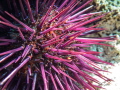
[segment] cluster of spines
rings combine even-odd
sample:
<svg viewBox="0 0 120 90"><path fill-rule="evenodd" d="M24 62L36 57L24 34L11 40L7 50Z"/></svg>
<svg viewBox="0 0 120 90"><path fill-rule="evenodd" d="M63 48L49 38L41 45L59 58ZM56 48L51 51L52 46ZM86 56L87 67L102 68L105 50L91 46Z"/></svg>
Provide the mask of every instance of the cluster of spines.
<svg viewBox="0 0 120 90"><path fill-rule="evenodd" d="M80 6L79 2L76 0L63 0L65 1L59 0L43 0L43 3L40 5L45 4L48 9L45 14L40 18L39 14L40 0L35 0L35 10L31 8L30 1L28 0L19 0L20 7L22 19L20 21L18 18L6 11L3 12L20 24L19 26L15 25L8 20L1 16L0 17L0 27L6 30L6 26L18 31L19 35L18 37L21 37L22 43L19 43L22 45L16 48L8 50L9 51L0 52L0 63L10 61L1 67L0 66L0 71L6 69L6 71L10 67L14 68L10 73L6 72L5 73L0 72L0 78L2 79L0 83L2 90L6 88L10 90L11 89L17 90L20 86L21 83L25 83L21 89L21 90L25 88L28 90L32 87L32 90L37 90L38 88L41 90L54 90L52 89L59 90L94 90L101 87L92 84L92 82L98 83L99 81L95 79L86 72L95 74L106 81L110 81L111 80L99 73L99 71L104 71L97 66L97 63L103 63L112 65L113 64L103 61L96 57L99 53L95 51L86 50L86 48L93 44L100 45L111 46L101 42L111 41L115 40L115 36L110 37L96 38L88 38L83 36L103 30L105 29L100 28L96 28L96 25L89 27L84 26L102 18L105 14L92 18L95 15L102 12L89 13L83 14L93 7L93 5L83 10L83 8L93 0L89 0L85 3ZM8 39L4 37L0 37L0 46L10 46L18 43L18 41L19 40ZM9 3L13 2L13 7L17 6L18 3L14 0L11 1L7 0ZM19 77L17 84L10 84L13 80ZM58 7L54 5L60 1L63 4L58 4ZM13 55L17 56L11 60L8 58L15 56ZM26 20L31 23L27 26ZM19 12L19 10L15 9L15 12ZM21 74L24 77L20 77ZM22 80L25 78L26 76L26 80ZM28 12L28 16L27 15L26 11ZM38 17L36 20L36 15ZM24 6L25 3L26 9ZM38 18L41 20L37 20ZM18 56L16 54L17 52Z"/></svg>

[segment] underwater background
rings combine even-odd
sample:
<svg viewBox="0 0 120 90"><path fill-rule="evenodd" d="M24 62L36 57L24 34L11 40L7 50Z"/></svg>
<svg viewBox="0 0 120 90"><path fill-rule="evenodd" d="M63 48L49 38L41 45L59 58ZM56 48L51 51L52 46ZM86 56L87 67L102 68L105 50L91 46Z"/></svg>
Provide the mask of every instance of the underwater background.
<svg viewBox="0 0 120 90"><path fill-rule="evenodd" d="M114 66L106 65L108 66L104 65L100 65L101 67L102 68L109 71L111 73L101 73L108 77L114 80L115 81L109 82L111 83L106 83L103 81L104 82L100 85L105 88L107 89L99 89L102 90L120 90L120 84L119 86L120 82L120 0L93 0L95 1L91 4L94 4L96 7L96 11L111 12L103 18L102 21L99 22L101 28L102 27L106 28L107 29L101 32L99 32L97 36L104 37L104 36L108 36L117 35L118 38L119 39L113 42L109 42L109 44L113 45L115 47L108 47L93 45L94 46L90 49L97 51L103 52L105 53L101 54L103 60L110 62L114 64Z"/></svg>

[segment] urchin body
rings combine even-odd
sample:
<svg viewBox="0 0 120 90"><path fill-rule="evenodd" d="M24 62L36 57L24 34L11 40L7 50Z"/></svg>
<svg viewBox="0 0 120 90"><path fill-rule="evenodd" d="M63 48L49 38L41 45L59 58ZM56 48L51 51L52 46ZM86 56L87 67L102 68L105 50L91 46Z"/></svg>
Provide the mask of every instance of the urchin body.
<svg viewBox="0 0 120 90"><path fill-rule="evenodd" d="M5 88L9 90L40 90L87 90L87 89L91 90L95 90L100 87L91 83L93 82L97 83L99 82L87 73L92 73L107 81L111 80L100 74L99 71L103 71L97 66L98 63L102 63L111 64L103 61L96 57L99 53L94 51L86 50L93 44L111 46L103 43L102 42L115 40L115 37L93 38L89 38L85 37L86 35L103 30L102 28L96 28L96 25L90 27L86 27L86 25L100 19L103 15L92 18L94 15L99 14L99 12L93 13L86 13L92 6L82 9L93 0L89 0L85 3L82 3L76 0L63 0L65 1L59 0L60 1L54 0L42 0L44 1L38 0L17 0L19 1L13 0L7 0L7 4L9 8L6 9L6 11L1 11L0 22L0 27L8 32L8 36L0 36L0 44L1 48L0 55L0 62L2 66L0 68L0 81L1 89L4 90ZM6 16L10 17L10 19L6 19Z"/></svg>

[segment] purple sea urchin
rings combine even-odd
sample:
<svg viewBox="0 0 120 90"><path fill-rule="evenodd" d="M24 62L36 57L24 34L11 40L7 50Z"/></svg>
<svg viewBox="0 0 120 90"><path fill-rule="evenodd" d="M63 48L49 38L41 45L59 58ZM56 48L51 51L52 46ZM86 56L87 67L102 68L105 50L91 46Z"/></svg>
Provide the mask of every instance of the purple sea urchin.
<svg viewBox="0 0 120 90"><path fill-rule="evenodd" d="M95 15L101 12L91 13L87 13L93 6L88 7L84 9L86 5L90 3L93 0L89 0L86 2L81 3L80 1L74 0L17 0L7 0L2 2L1 1L2 9L0 12L1 16L0 17L0 32L2 33L0 37L0 81L1 89L14 90L72 90L96 90L96 88L100 88L99 86L92 84L93 82L98 83L100 82L94 78L90 75L88 73L94 74L106 81L111 80L99 73L99 71L105 71L101 69L96 65L100 63L111 64L107 62L103 61L96 57L100 52L91 51L86 48L89 47L93 44L111 46L103 43L102 42L108 41L112 41L116 38L114 36L110 37L97 38L91 37L87 37L86 35L97 32L103 30L102 28L96 28L96 25L89 27L85 26L99 19L105 15L105 14L91 18ZM3 7L2 3L7 3L7 7Z"/></svg>

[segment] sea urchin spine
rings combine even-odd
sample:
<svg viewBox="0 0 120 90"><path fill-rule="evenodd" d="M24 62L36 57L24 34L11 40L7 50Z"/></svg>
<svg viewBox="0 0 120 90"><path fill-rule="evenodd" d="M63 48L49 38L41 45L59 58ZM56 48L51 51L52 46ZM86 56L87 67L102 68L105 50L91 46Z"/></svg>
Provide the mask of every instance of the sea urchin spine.
<svg viewBox="0 0 120 90"><path fill-rule="evenodd" d="M84 2L80 2L79 0L4 0L6 1L1 0L0 21L0 32L4 30L5 35L0 35L0 65L1 63L0 70L0 89L3 90L7 89L8 90L95 90L102 87L93 84L93 82L99 85L99 81L92 77L89 73L96 75L106 81L110 81L111 80L99 73L105 70L100 69L97 64L103 63L112 65L112 64L101 60L96 56L101 52L91 51L87 48L94 44L99 45L111 46L103 43L103 42L116 40L115 36L99 38L87 37L87 35L104 30L103 28L96 28L97 25L92 26L88 27L87 25L94 22L94 21L98 20L106 14L98 16L93 16L101 13L102 12L88 13L93 6L91 6L85 9L85 7L93 0L84 0ZM7 3L7 7L3 5Z"/></svg>

